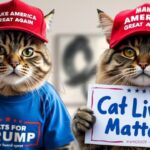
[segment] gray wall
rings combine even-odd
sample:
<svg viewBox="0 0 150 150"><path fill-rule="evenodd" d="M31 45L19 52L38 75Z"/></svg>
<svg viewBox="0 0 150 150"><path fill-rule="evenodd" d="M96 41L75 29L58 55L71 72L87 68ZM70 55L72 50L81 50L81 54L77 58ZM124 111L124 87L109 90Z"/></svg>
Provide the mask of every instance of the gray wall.
<svg viewBox="0 0 150 150"><path fill-rule="evenodd" d="M97 28L98 22L97 12L96 10L97 8L102 10L106 12L111 16L114 17L116 13L120 11L121 10L133 8L137 6L146 2L150 2L150 0L23 0L28 3L39 7L45 12L45 15L47 13L54 8L56 9L56 13L55 15L53 24L51 34L62 33L97 33L101 31Z"/></svg>

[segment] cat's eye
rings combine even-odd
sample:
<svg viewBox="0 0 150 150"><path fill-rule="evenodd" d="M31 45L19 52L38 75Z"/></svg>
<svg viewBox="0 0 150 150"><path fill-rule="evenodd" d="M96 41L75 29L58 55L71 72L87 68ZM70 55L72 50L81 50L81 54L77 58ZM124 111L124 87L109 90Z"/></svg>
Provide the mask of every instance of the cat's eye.
<svg viewBox="0 0 150 150"><path fill-rule="evenodd" d="M31 57L32 56L34 52L33 48L29 47L31 48L27 48L22 51L22 55L26 57Z"/></svg>
<svg viewBox="0 0 150 150"><path fill-rule="evenodd" d="M0 46L0 55L5 55L6 53L6 51L4 47Z"/></svg>
<svg viewBox="0 0 150 150"><path fill-rule="evenodd" d="M125 48L123 51L124 56L129 57L127 58L131 58L135 57L136 53L135 50L134 50L131 48Z"/></svg>

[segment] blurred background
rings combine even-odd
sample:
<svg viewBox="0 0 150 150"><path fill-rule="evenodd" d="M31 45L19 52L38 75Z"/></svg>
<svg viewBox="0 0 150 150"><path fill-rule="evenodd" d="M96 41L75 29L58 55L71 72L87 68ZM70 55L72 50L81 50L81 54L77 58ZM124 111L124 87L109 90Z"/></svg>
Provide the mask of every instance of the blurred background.
<svg viewBox="0 0 150 150"><path fill-rule="evenodd" d="M47 35L49 41L48 45L50 52L52 56L53 67L49 81L54 85L58 92L61 96L72 117L79 106L86 105L87 93L87 88L89 83L95 83L95 76L96 64L98 63L100 54L108 47L108 45L103 34L102 29L98 28L99 22L97 12L97 8L102 10L113 18L119 11L126 9L134 8L137 6L146 2L150 2L150 0L112 0L114 1L106 0L42 0L22 0L32 5L38 7L44 11L45 15L53 9L55 9L55 14L51 28L51 31ZM7 0L1 0L1 2L5 2Z"/></svg>
<svg viewBox="0 0 150 150"><path fill-rule="evenodd" d="M120 11L127 9L131 9L146 2L150 2L150 0L87 0L27 0L22 1L26 2L31 5L38 7L43 10L45 15L51 11L51 10L55 9L55 13L51 27L51 31L47 33L47 37L49 41L47 45L49 49L52 56L52 60L53 66L49 80L55 87L60 95L70 114L72 118L77 109L78 108L86 104L87 98L87 90L88 84L95 83L96 67L97 62L98 63L100 55L104 50L108 48L108 45L103 34L102 29L98 28L99 24L97 9L99 9L105 12L110 16L114 18L116 14ZM8 0L0 0L0 2L5 2Z"/></svg>

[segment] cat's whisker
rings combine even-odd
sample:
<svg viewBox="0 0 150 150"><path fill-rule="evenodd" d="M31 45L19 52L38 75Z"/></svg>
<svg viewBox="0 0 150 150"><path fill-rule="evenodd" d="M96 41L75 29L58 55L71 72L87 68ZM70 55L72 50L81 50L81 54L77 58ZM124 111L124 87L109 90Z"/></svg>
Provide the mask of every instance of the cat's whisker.
<svg viewBox="0 0 150 150"><path fill-rule="evenodd" d="M25 83L28 90L29 91L31 91L31 83L30 85L29 80L26 80Z"/></svg>
<svg viewBox="0 0 150 150"><path fill-rule="evenodd" d="M107 74L104 75L104 79L105 79L109 82L113 80L120 78L118 77L122 77L122 76L121 72L120 74L113 76L109 76L108 78ZM106 81L105 80L105 82L106 82Z"/></svg>
<svg viewBox="0 0 150 150"><path fill-rule="evenodd" d="M106 74L101 75L102 78L108 78L108 74L115 74L117 75L112 76L115 78L117 78L121 75L122 77L122 72L121 74L116 74L117 73L118 73L118 70L110 70L112 71L107 71ZM131 70L133 72L135 72L135 69L133 68L125 68L127 69L123 69L124 73L124 74L128 74L129 71L131 74ZM110 76L109 77L110 79Z"/></svg>
<svg viewBox="0 0 150 150"><path fill-rule="evenodd" d="M123 79L125 78L125 76L121 76L118 80L116 80L111 84L114 85L115 85Z"/></svg>
<svg viewBox="0 0 150 150"><path fill-rule="evenodd" d="M34 89L34 91L36 91L39 94L38 89L35 87L35 84L34 81L30 77L28 81L29 81L29 86L30 86L31 90L29 90L33 92L33 88L31 88L31 87L35 87ZM40 96L40 95L39 96Z"/></svg>
<svg viewBox="0 0 150 150"><path fill-rule="evenodd" d="M126 69L122 69L126 71L131 70L135 70L135 68L124 68ZM107 71L110 72L118 72L118 70L109 70L111 71Z"/></svg>
<svg viewBox="0 0 150 150"><path fill-rule="evenodd" d="M129 81L130 77L128 78L124 78L126 79L122 80L122 84L120 85L127 85L131 86L131 82Z"/></svg>
<svg viewBox="0 0 150 150"><path fill-rule="evenodd" d="M29 91L33 93L33 90L32 86L34 86L34 82L29 78L27 81L26 79L27 83L27 84ZM37 88L34 89L35 91L36 89Z"/></svg>
<svg viewBox="0 0 150 150"><path fill-rule="evenodd" d="M35 84L33 80L31 79L29 79L30 86L30 88L32 84L34 87ZM43 88L45 87L41 87L41 91L42 89L43 93L48 93L45 91L47 90ZM37 88L35 88L34 91L36 91L39 96L41 96ZM32 88L32 90L33 90L33 89Z"/></svg>
<svg viewBox="0 0 150 150"><path fill-rule="evenodd" d="M115 80L113 79L118 79L118 77L127 76L132 73L131 72L130 70L129 72L123 73L125 74L121 73L119 74L109 78L109 79L113 80L111 79Z"/></svg>
<svg viewBox="0 0 150 150"><path fill-rule="evenodd" d="M123 79L121 85L131 85L131 82L130 84L129 79L131 78L130 74L129 76L124 78L124 81Z"/></svg>
<svg viewBox="0 0 150 150"><path fill-rule="evenodd" d="M114 75L116 76L112 76L110 77L109 75L109 78L108 78L108 75L110 73L106 72L105 74L101 75L101 78L105 79L106 77L106 79L110 79L110 78L115 77L113 78L118 78L116 77L121 75L120 74ZM117 71L116 73L118 73Z"/></svg>
<svg viewBox="0 0 150 150"><path fill-rule="evenodd" d="M26 83L26 86L28 90L31 92L34 98L34 91L36 91L39 94L38 91L36 88L33 89L32 86L34 86L34 82L32 80L29 79L29 80L26 80L25 84ZM39 96L40 96L40 95Z"/></svg>
<svg viewBox="0 0 150 150"><path fill-rule="evenodd" d="M122 81L120 84L121 85L129 85L131 83L129 82L128 81L126 78L123 80Z"/></svg>
<svg viewBox="0 0 150 150"><path fill-rule="evenodd" d="M34 80L36 82L40 82L41 80L42 79L38 76L37 76L32 77L34 76L30 77L33 78L29 80L34 84ZM41 90L45 93L46 93L46 89L43 88L45 87L41 87ZM32 81L32 79L33 79L33 80Z"/></svg>
<svg viewBox="0 0 150 150"><path fill-rule="evenodd" d="M130 76L134 73L133 71L131 75L131 71L129 71L123 74L122 73L117 76L116 78L120 77L119 76L121 77L112 83L114 85L121 81L121 80L126 79L127 76L129 79L129 75ZM116 79L114 77L114 79L112 81Z"/></svg>
<svg viewBox="0 0 150 150"><path fill-rule="evenodd" d="M36 77L38 76L34 77L33 76L31 77L34 81L39 82L40 82L40 78Z"/></svg>
<svg viewBox="0 0 150 150"><path fill-rule="evenodd" d="M119 82L120 80L122 80L122 82L124 82L124 84L123 85L126 85L128 83L128 84L130 83L131 84L129 81L129 79L130 79L136 75L135 71L132 72L131 71L126 72L126 74L122 74L122 78L119 79L119 78L117 82ZM123 80L122 79L123 79ZM116 84L116 83L115 84ZM125 84L126 83L126 84Z"/></svg>
<svg viewBox="0 0 150 150"><path fill-rule="evenodd" d="M107 72L105 72L107 73L100 76L103 78L108 78L108 74L109 76L109 77L113 74L113 77L117 77L116 78L119 76L121 75L119 74L117 74L115 73L118 73L118 70L114 70L116 71L112 70ZM131 68L126 68L128 69L124 69L123 71L125 75L126 73L130 72L130 73L135 71L135 69ZM115 76L114 74L115 74L116 74Z"/></svg>

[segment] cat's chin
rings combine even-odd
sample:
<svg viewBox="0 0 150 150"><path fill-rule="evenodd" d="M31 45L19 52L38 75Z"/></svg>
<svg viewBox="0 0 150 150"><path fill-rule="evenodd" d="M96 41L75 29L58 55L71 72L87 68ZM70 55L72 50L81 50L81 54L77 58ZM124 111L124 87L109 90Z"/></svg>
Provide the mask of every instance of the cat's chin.
<svg viewBox="0 0 150 150"><path fill-rule="evenodd" d="M150 87L150 77L149 77L146 75L141 75L135 78L130 79L131 84L135 86L149 87Z"/></svg>
<svg viewBox="0 0 150 150"><path fill-rule="evenodd" d="M22 83L22 81L23 83L25 79L22 77L22 79L19 75L15 74L12 74L4 78L3 83L7 85L17 85Z"/></svg>

